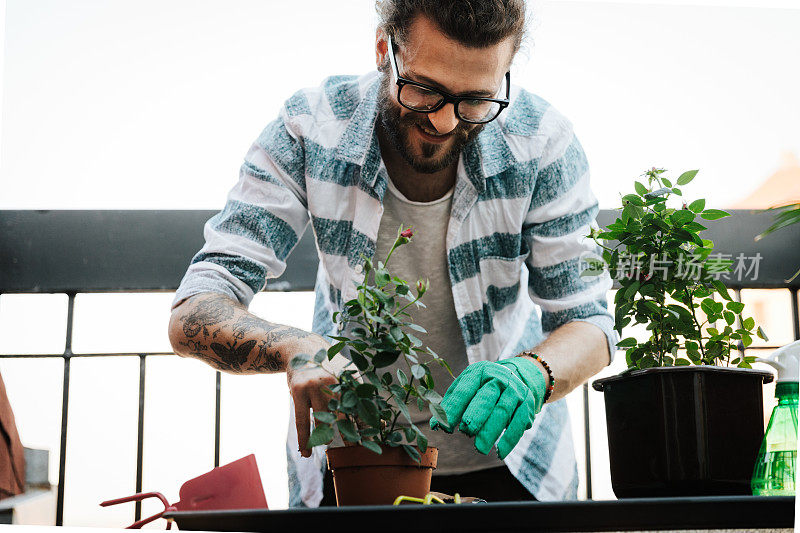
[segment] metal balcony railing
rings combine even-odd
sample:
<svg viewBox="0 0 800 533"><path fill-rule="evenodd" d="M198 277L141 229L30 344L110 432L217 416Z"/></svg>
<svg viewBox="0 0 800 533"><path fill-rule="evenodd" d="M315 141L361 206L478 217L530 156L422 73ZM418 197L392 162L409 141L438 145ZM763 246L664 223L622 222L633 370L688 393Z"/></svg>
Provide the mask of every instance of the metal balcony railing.
<svg viewBox="0 0 800 533"><path fill-rule="evenodd" d="M142 490L145 381L148 358L173 354L156 352L116 353L72 353L72 342L74 302L77 293L175 291L192 257L203 245L202 227L215 211L26 211L0 210L0 295L11 293L65 293L68 298L65 352L57 354L0 354L0 358L63 358L63 388L56 519L56 525L63 525L66 450L68 443L67 427L70 397L70 362L72 358L106 356L139 357L137 458L135 492ZM718 252L761 258L757 278L723 280L741 300L741 289L760 288L789 289L791 297L791 310L794 339L800 339L799 277L789 284L785 281L800 265L800 226L785 228L756 243L753 238L771 223L772 214L734 211L733 217L710 223L704 236L713 240ZM284 276L268 284L268 291L313 291L318 261L311 233L307 232L289 258ZM588 386L583 386L587 500L592 498ZM216 388L214 467L219 465L220 437L221 374L216 372ZM614 218L615 211L601 211L598 222L604 226ZM141 503L136 502L135 519L141 519Z"/></svg>

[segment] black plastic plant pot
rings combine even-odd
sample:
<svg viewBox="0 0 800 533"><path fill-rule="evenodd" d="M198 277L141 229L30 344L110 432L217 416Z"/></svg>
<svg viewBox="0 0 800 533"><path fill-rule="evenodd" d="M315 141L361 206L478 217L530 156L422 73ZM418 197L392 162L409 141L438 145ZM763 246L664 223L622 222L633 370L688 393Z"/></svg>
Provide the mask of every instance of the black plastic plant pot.
<svg viewBox="0 0 800 533"><path fill-rule="evenodd" d="M757 370L707 366L686 366L682 367L663 367L629 371L593 382L593 389L604 392L612 486L617 498L751 494L750 482L755 462L764 434L764 422L762 384L773 381L772 373Z"/></svg>

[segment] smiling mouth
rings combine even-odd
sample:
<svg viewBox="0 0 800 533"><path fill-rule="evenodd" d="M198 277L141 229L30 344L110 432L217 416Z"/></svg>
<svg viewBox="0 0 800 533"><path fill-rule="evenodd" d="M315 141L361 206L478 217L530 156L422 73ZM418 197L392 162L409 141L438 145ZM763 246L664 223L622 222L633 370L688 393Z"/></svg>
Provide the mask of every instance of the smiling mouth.
<svg viewBox="0 0 800 533"><path fill-rule="evenodd" d="M418 131L421 135L423 139L429 142L440 143L445 141L451 137L452 133L443 134L433 133L428 130L417 124L416 127Z"/></svg>

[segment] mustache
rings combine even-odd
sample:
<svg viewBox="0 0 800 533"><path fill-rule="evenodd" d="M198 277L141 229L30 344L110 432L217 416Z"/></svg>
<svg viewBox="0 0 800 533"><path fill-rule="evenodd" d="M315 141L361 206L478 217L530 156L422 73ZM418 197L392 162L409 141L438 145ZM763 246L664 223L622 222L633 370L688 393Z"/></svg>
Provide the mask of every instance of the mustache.
<svg viewBox="0 0 800 533"><path fill-rule="evenodd" d="M417 126L430 131L435 131L438 135L438 130L431 122L427 114L415 112L412 112L405 116L401 116L397 117L399 124L404 127L409 128L413 126ZM446 134L439 134L445 136L453 136L463 140L468 140L470 133L470 127L460 122L455 128Z"/></svg>

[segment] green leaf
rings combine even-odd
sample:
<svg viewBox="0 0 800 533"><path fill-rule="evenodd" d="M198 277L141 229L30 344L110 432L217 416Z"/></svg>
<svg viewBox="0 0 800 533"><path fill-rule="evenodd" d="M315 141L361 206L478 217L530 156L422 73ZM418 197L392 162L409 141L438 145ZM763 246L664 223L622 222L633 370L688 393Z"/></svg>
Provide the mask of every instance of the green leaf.
<svg viewBox="0 0 800 533"><path fill-rule="evenodd" d="M731 301L726 304L727 309L731 310L735 313L741 313L744 309L744 304L739 302Z"/></svg>
<svg viewBox="0 0 800 533"><path fill-rule="evenodd" d="M376 386L368 383L364 383L358 385L355 390L358 397L363 398L367 398L371 397L376 394L378 390Z"/></svg>
<svg viewBox="0 0 800 533"><path fill-rule="evenodd" d="M295 369L301 368L307 365L310 361L310 356L307 354L299 354L292 358L290 362L290 368Z"/></svg>
<svg viewBox="0 0 800 533"><path fill-rule="evenodd" d="M380 446L375 442L374 441L362 440L361 445L362 446L377 454L382 454L382 450Z"/></svg>
<svg viewBox="0 0 800 533"><path fill-rule="evenodd" d="M441 366L446 369L451 376L453 376L453 373L449 365L446 360L437 357L436 362Z"/></svg>
<svg viewBox="0 0 800 533"><path fill-rule="evenodd" d="M407 326L408 327L419 332L423 333L427 333L427 332L423 327L413 323L408 323Z"/></svg>
<svg viewBox="0 0 800 533"><path fill-rule="evenodd" d="M403 448L406 452L415 462L420 463L421 459L421 456L418 450L414 447L410 445L403 445Z"/></svg>
<svg viewBox="0 0 800 533"><path fill-rule="evenodd" d="M336 343L327 350L327 358L330 360L337 354L342 350L346 343L344 341ZM317 358L315 355L315 360ZM319 351L318 353L317 355L319 355ZM322 362L321 361L316 362Z"/></svg>
<svg viewBox="0 0 800 533"><path fill-rule="evenodd" d="M422 341L413 335L409 334L407 334L407 336L411 342L414 347L418 347L422 345Z"/></svg>
<svg viewBox="0 0 800 533"><path fill-rule="evenodd" d="M366 358L360 353L354 350L350 350L350 357L354 364L355 364L359 371L365 371L369 367L369 363Z"/></svg>
<svg viewBox="0 0 800 533"><path fill-rule="evenodd" d="M307 448L312 448L316 446L327 444L333 439L334 435L331 425L321 424L316 426L312 432L308 442Z"/></svg>
<svg viewBox="0 0 800 533"><path fill-rule="evenodd" d="M647 187L638 181L634 181L634 187L637 193L642 196L648 192L648 191Z"/></svg>
<svg viewBox="0 0 800 533"><path fill-rule="evenodd" d="M634 280L626 289L624 292L624 299L631 299L635 295L641 284L640 280Z"/></svg>
<svg viewBox="0 0 800 533"><path fill-rule="evenodd" d="M742 324L745 330L751 330L755 327L755 323L753 317L749 317L744 320Z"/></svg>
<svg viewBox="0 0 800 533"><path fill-rule="evenodd" d="M761 338L762 340L767 341L769 340L764 330L759 325L756 332L757 336Z"/></svg>
<svg viewBox="0 0 800 533"><path fill-rule="evenodd" d="M619 341L616 346L619 348L625 348L632 347L637 345L637 339L633 337L629 337Z"/></svg>
<svg viewBox="0 0 800 533"><path fill-rule="evenodd" d="M401 328L397 326L394 326L389 329L389 334L398 342L403 340L404 336L403 332Z"/></svg>
<svg viewBox="0 0 800 533"><path fill-rule="evenodd" d="M336 421L336 417L333 413L326 411L314 411L314 418L321 422L331 424Z"/></svg>
<svg viewBox="0 0 800 533"><path fill-rule="evenodd" d="M728 325L732 325L734 323L735 319L735 315L730 311L727 310L723 312L723 315L725 320Z"/></svg>
<svg viewBox="0 0 800 533"><path fill-rule="evenodd" d="M381 388L382 384L380 380L375 372L369 371L371 372L365 372L363 375L374 385L379 388Z"/></svg>
<svg viewBox="0 0 800 533"><path fill-rule="evenodd" d="M634 194L629 194L624 196L623 196L622 200L636 206L644 206L645 204L643 200L638 196Z"/></svg>
<svg viewBox="0 0 800 533"><path fill-rule="evenodd" d="M359 418L367 424L375 428L380 427L380 419L377 407L375 405L372 401L364 399L358 403L358 412Z"/></svg>
<svg viewBox="0 0 800 533"><path fill-rule="evenodd" d="M398 369L397 372L398 381L400 382L401 386L405 387L408 383L408 378L404 371L402 369Z"/></svg>
<svg viewBox="0 0 800 533"><path fill-rule="evenodd" d="M699 199L690 203L688 207L691 211L695 213L699 213L702 212L705 206L705 200L703 199Z"/></svg>
<svg viewBox="0 0 800 533"><path fill-rule="evenodd" d="M341 401L341 406L347 409L357 406L356 405L358 402L358 397L355 392L351 390L347 390L342 396Z"/></svg>
<svg viewBox="0 0 800 533"><path fill-rule="evenodd" d="M683 228L691 232L699 232L704 230L708 228L699 223L695 221L693 221L683 226L685 227ZM698 245L702 247L702 239Z"/></svg>
<svg viewBox="0 0 800 533"><path fill-rule="evenodd" d="M429 405L431 413L436 420L444 427L448 428L450 427L445 410L438 404L434 403L430 403Z"/></svg>
<svg viewBox="0 0 800 533"><path fill-rule="evenodd" d="M391 352L381 351L373 358L372 363L376 368L381 368L386 367L391 365L399 358L400 352L396 351Z"/></svg>
<svg viewBox="0 0 800 533"><path fill-rule="evenodd" d="M648 354L641 358L638 363L638 367L643 369L645 368L649 368L658 366L658 362L652 355Z"/></svg>
<svg viewBox="0 0 800 533"><path fill-rule="evenodd" d="M679 225L683 225L691 222L694 218L694 212L687 210L678 210L673 213L671 217L674 222Z"/></svg>
<svg viewBox="0 0 800 533"><path fill-rule="evenodd" d="M417 433L417 437L416 438L419 449L421 451L424 453L427 449L428 445L428 441L426 436L420 432L421 433Z"/></svg>
<svg viewBox="0 0 800 533"><path fill-rule="evenodd" d="M424 394L423 392L423 397L430 402L435 403L441 403L442 399L441 395L438 394L435 390L429 389L425 389Z"/></svg>
<svg viewBox="0 0 800 533"><path fill-rule="evenodd" d="M717 291L725 300L732 301L732 299L729 294L727 289L724 284L721 280L714 279L712 282Z"/></svg>
<svg viewBox="0 0 800 533"><path fill-rule="evenodd" d="M358 443L361 439L355 427L351 421L346 419L342 419L337 421L337 425L338 429L342 436L344 440L354 443Z"/></svg>
<svg viewBox="0 0 800 533"><path fill-rule="evenodd" d="M691 182L694 178L699 170L691 170L683 173L677 180L677 185L685 185Z"/></svg>
<svg viewBox="0 0 800 533"><path fill-rule="evenodd" d="M411 369L412 373L413 376L418 379L422 379L422 377L424 377L426 373L424 368L420 365L412 365Z"/></svg>
<svg viewBox="0 0 800 533"><path fill-rule="evenodd" d="M700 216L704 219L709 220L716 220L725 217L730 216L730 214L724 211L715 209L709 209L702 212Z"/></svg>
<svg viewBox="0 0 800 533"><path fill-rule="evenodd" d="M386 270L381 268L375 270L375 282L378 287L384 287L390 281L390 277Z"/></svg>

